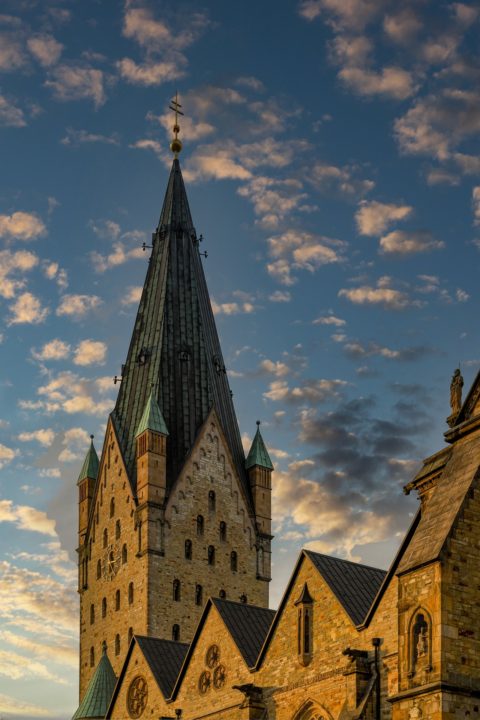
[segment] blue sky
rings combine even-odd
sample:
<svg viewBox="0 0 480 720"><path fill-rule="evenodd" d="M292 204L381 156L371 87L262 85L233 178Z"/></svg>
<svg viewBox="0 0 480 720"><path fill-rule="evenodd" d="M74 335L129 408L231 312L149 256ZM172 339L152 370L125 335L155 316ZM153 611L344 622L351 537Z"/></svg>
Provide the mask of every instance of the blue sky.
<svg viewBox="0 0 480 720"><path fill-rule="evenodd" d="M478 277L480 238L480 63L478 53L479 11L476 3L378 0L264 0L260 3L125 2L3 0L0 18L0 302L3 310L0 325L0 711L4 718L70 718L77 701L76 480L91 432L98 447L117 392L112 380L125 358L149 254L141 249L156 226L172 158L168 150L172 119L166 108L177 87L183 105L181 162L197 233L204 235L205 267L241 429L248 446L258 417L275 465L272 605L276 605L301 546L387 567L417 504L401 492L423 456L442 448L452 371L461 363L467 389L478 369Z"/></svg>

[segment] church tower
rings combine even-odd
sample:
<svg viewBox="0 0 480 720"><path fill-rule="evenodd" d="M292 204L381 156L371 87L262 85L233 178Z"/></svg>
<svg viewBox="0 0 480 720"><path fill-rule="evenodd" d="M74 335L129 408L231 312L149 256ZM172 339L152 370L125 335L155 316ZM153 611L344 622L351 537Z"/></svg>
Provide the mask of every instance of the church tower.
<svg viewBox="0 0 480 720"><path fill-rule="evenodd" d="M268 608L271 530L271 463L259 429L246 462L201 260L197 235L193 225L179 161L178 117L179 105L173 102L176 115L172 146L174 158L157 229L153 232L151 256L115 406L109 417L100 461L91 445L79 478L80 700L106 651L114 673L118 676L133 634L190 642L208 597L215 596Z"/></svg>

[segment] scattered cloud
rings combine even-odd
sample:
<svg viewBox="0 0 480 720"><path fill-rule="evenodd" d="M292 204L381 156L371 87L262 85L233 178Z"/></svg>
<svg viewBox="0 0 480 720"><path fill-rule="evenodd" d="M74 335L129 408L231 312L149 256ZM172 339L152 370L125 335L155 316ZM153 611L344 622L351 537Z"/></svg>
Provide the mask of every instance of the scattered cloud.
<svg viewBox="0 0 480 720"><path fill-rule="evenodd" d="M98 386L95 380L82 377L69 371L63 371L56 375L51 373L47 382L37 388L38 400L20 400L19 405L23 410L36 410L50 414L58 412L64 412L68 414L84 413L88 415L95 415L104 416L111 411L113 401L108 398L98 397L105 394L105 388ZM113 391L113 383L111 387Z"/></svg>
<svg viewBox="0 0 480 720"><path fill-rule="evenodd" d="M472 200L474 219L474 224L478 226L480 223L480 186L475 186L472 191Z"/></svg>
<svg viewBox="0 0 480 720"><path fill-rule="evenodd" d="M281 283L288 286L296 283L296 277L291 273L299 270L306 270L314 272L323 265L342 262L347 244L342 241L302 231L288 230L282 234L268 238L269 254L272 259L267 265L268 272Z"/></svg>
<svg viewBox="0 0 480 720"><path fill-rule="evenodd" d="M263 374L269 375L273 375L278 378L287 376L291 372L291 368L285 363L280 361L273 361L267 358L260 362L259 367L259 371Z"/></svg>
<svg viewBox="0 0 480 720"><path fill-rule="evenodd" d="M56 315L72 317L74 319L82 319L87 313L96 309L104 302L98 296L94 295L68 294L62 297L59 305L56 311Z"/></svg>
<svg viewBox="0 0 480 720"><path fill-rule="evenodd" d="M36 35L29 38L27 42L28 48L37 61L44 67L49 67L57 63L63 50L63 45L54 38L53 36L44 34L46 35Z"/></svg>
<svg viewBox="0 0 480 720"><path fill-rule="evenodd" d="M42 306L41 302L36 296L29 292L24 292L18 296L17 300L9 306L10 314L7 320L7 325L24 324L39 324L44 322L49 312L48 308Z"/></svg>
<svg viewBox="0 0 480 720"><path fill-rule="evenodd" d="M376 287L366 285L349 289L340 289L338 293L338 297L344 297L354 304L363 305L377 305L389 310L403 310L415 303L406 292L390 287L390 278L382 278L378 282Z"/></svg>
<svg viewBox="0 0 480 720"><path fill-rule="evenodd" d="M27 124L23 110L16 105L14 100L11 100L0 93L0 126L13 127L25 127Z"/></svg>
<svg viewBox="0 0 480 720"><path fill-rule="evenodd" d="M84 100L92 100L96 108L100 107L106 100L105 89L105 76L102 70L87 67L63 64L65 65L59 65L52 70L48 79L44 84L52 90L56 99L61 101Z"/></svg>
<svg viewBox="0 0 480 720"><path fill-rule="evenodd" d="M287 381L279 380L270 383L269 390L262 394L265 398L274 402L282 401L290 404L321 403L333 397L337 397L341 389L347 385L347 382L342 380L329 380L321 379L319 380L306 380L294 387L290 387Z"/></svg>
<svg viewBox="0 0 480 720"><path fill-rule="evenodd" d="M414 79L411 73L399 67L390 66L384 68L378 72L368 69L352 67L347 67L340 70L339 75L340 79L350 88L355 92L362 96L367 96L384 95L399 100L403 100L413 95L416 90Z"/></svg>
<svg viewBox="0 0 480 720"><path fill-rule="evenodd" d="M34 718L51 717L51 711L38 705L22 700L0 693L0 705L4 712L14 717L18 716L23 717L27 716Z"/></svg>
<svg viewBox="0 0 480 720"><path fill-rule="evenodd" d="M34 269L39 263L39 258L35 253L23 250L12 252L9 250L4 250L0 252L0 296L6 299L12 299L18 291L25 286L25 281L24 274Z"/></svg>
<svg viewBox="0 0 480 720"><path fill-rule="evenodd" d="M352 165L338 166L319 161L312 164L309 168L307 177L308 181L320 192L336 192L346 196L363 196L373 189L375 185L374 181L367 179L361 177L361 168L356 165Z"/></svg>
<svg viewBox="0 0 480 720"><path fill-rule="evenodd" d="M434 238L430 232L424 231L418 231L412 232L397 230L389 233L380 239L380 249L384 254L411 255L437 249L441 249L445 247L445 243Z"/></svg>
<svg viewBox="0 0 480 720"><path fill-rule="evenodd" d="M0 215L0 237L10 240L23 241L31 241L36 239L41 236L46 234L46 226L37 214L27 212L19 211L9 215Z"/></svg>
<svg viewBox="0 0 480 720"><path fill-rule="evenodd" d="M104 364L107 351L107 346L104 342L87 339L80 342L75 350L73 359L74 365L87 366L94 364Z"/></svg>
<svg viewBox="0 0 480 720"><path fill-rule="evenodd" d="M408 219L413 214L413 208L408 205L389 204L376 201L361 201L358 210L355 215L358 230L362 235L373 236L380 236L392 223Z"/></svg>
<svg viewBox="0 0 480 720"><path fill-rule="evenodd" d="M20 39L13 33L0 33L0 71L5 72L14 72L24 67L26 63L26 58Z"/></svg>
<svg viewBox="0 0 480 720"><path fill-rule="evenodd" d="M48 517L46 513L30 506L14 505L12 500L0 500L0 522L12 522L18 529L41 533L49 536L56 537L55 524L54 520Z"/></svg>
<svg viewBox="0 0 480 720"><path fill-rule="evenodd" d="M4 467L7 464L13 460L17 454L17 451L4 445L0 443L0 468Z"/></svg>
<svg viewBox="0 0 480 720"><path fill-rule="evenodd" d="M47 447L51 446L55 438L55 432L50 428L45 429L40 429L33 431L27 432L23 432L18 435L18 439L22 442L29 442L34 441L38 442L41 446Z"/></svg>
<svg viewBox="0 0 480 720"><path fill-rule="evenodd" d="M135 247L128 249L123 242L119 241L113 243L111 252L106 255L94 251L90 253L92 264L95 272L101 274L112 268L123 264L133 259L140 259L145 257L142 247Z"/></svg>
<svg viewBox="0 0 480 720"><path fill-rule="evenodd" d="M147 86L159 85L182 77L185 73L179 68L177 63L164 61L158 62L147 62L141 65L129 58L124 58L116 64L120 74L123 79L132 84Z"/></svg>
<svg viewBox="0 0 480 720"><path fill-rule="evenodd" d="M269 301L276 303L283 303L291 301L291 293L287 291L283 291L277 290L269 295Z"/></svg>
<svg viewBox="0 0 480 720"><path fill-rule="evenodd" d="M85 144L98 143L116 145L120 144L119 136L115 133L108 135L90 132L82 129L79 130L69 127L66 130L66 134L60 141L61 144L72 147L78 147Z"/></svg>
<svg viewBox="0 0 480 720"><path fill-rule="evenodd" d="M247 301L243 302L239 302L217 303L213 297L211 297L211 304L214 315L223 315L250 314L256 311L253 303Z"/></svg>
<svg viewBox="0 0 480 720"><path fill-rule="evenodd" d="M321 316L312 321L312 324L317 325L317 324L330 326L332 325L336 327L341 327L346 325L346 321L333 315L328 315L326 316Z"/></svg>
<svg viewBox="0 0 480 720"><path fill-rule="evenodd" d="M124 294L122 294L121 301L121 305L137 305L140 301L143 288L142 286L128 286Z"/></svg>

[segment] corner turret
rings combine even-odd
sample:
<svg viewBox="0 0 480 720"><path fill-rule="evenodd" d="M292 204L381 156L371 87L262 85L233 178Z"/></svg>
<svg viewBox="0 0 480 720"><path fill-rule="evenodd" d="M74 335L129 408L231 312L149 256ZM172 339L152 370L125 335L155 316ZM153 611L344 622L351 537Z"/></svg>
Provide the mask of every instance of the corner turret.
<svg viewBox="0 0 480 720"><path fill-rule="evenodd" d="M90 509L99 468L99 459L93 443L94 436L90 435L91 443L79 475L77 483L79 490L79 524L78 528L79 538L79 546L84 544L87 528Z"/></svg>
<svg viewBox="0 0 480 720"><path fill-rule="evenodd" d="M104 641L102 649L102 656L92 677L86 691L82 701L71 720L99 719L103 719L107 712L117 680L116 676L107 654L107 647Z"/></svg>
<svg viewBox="0 0 480 720"><path fill-rule="evenodd" d="M257 577L269 580L271 574L270 570L271 566L271 491L272 487L271 476L274 468L262 437L260 430L260 421L257 421L257 429L248 455L245 464L249 479L253 500L257 527L259 535L257 545Z"/></svg>

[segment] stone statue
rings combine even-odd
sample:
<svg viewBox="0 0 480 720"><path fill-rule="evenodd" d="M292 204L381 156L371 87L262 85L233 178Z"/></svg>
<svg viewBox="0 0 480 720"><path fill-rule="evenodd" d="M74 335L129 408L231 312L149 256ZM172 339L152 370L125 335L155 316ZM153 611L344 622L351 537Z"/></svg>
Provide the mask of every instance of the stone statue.
<svg viewBox="0 0 480 720"><path fill-rule="evenodd" d="M416 647L417 653L417 658L425 657L428 652L428 630L426 626L422 627L418 636L417 649Z"/></svg>
<svg viewBox="0 0 480 720"><path fill-rule="evenodd" d="M451 407L452 415L458 414L461 408L462 402L462 390L464 382L463 378L461 374L460 369L457 368L454 373L452 379L450 387L450 403Z"/></svg>

